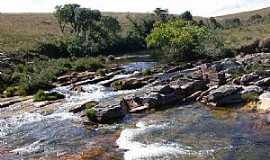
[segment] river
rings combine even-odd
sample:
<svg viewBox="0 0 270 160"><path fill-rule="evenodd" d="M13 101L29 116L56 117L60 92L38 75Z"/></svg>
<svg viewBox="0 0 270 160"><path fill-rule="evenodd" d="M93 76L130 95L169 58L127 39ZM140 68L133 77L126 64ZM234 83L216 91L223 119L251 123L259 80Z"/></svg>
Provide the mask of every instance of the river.
<svg viewBox="0 0 270 160"><path fill-rule="evenodd" d="M87 84L82 86L86 92L80 93L71 90L71 86L58 87L52 90L65 94L66 98L59 105L47 108L23 108L19 105L14 105L7 108L0 109L0 160L36 159L65 159L74 156L73 160L79 157L83 159L93 159L90 154L97 154L96 159L152 160L156 159L203 160L235 160L241 159L245 160L270 159L270 130L266 128L261 128L257 127L256 117L250 113L241 112L238 108L228 109L213 109L198 103L173 107L173 108L161 111L146 113L129 115L125 117L123 121L115 124L92 127L85 124L80 116L68 112L71 107L93 100L98 101L105 101L109 99L120 99L124 96L138 92L142 92L144 88L139 90L115 91L108 87L103 86L104 81L96 84ZM123 66L123 72L112 79L126 78L141 70L153 67L154 63L150 62L136 62ZM101 153L92 152L94 149Z"/></svg>

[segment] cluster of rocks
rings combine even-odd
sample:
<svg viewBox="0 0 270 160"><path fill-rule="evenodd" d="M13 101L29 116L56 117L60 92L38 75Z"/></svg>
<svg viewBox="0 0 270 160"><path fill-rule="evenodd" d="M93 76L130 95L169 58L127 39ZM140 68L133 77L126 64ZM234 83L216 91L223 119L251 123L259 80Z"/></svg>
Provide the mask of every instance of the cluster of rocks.
<svg viewBox="0 0 270 160"><path fill-rule="evenodd" d="M115 119L120 119L129 113L135 113L150 110L158 110L170 107L178 104L196 101L204 103L210 106L219 107L223 107L236 105L252 100L257 100L261 94L260 99L268 100L269 95L268 93L270 82L270 71L266 70L257 71L247 74L241 75L241 71L249 63L245 63L251 59L252 59L254 63L268 59L269 54L264 54L260 53L252 56L224 59L225 60L200 65L188 70L171 69L168 71L163 73L159 78L151 79L150 81L140 80L133 78L120 80L115 82L121 82L121 87L116 89L128 89L139 88L147 84L152 83L154 89L148 90L142 94L136 95L130 95L123 98L119 103L105 106L100 104L93 108L95 108L97 118L97 122L102 123L111 122ZM265 102L263 107L258 107L258 109L262 108L265 110L270 108L264 105L270 103L270 100ZM241 76L234 78L235 73L240 73ZM126 85L130 83L135 85Z"/></svg>

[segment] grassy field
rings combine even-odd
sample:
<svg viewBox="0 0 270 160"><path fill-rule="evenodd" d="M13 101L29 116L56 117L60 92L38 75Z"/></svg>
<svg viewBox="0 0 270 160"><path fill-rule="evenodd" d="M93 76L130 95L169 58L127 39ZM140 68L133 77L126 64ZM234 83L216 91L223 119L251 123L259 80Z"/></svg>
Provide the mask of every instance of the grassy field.
<svg viewBox="0 0 270 160"><path fill-rule="evenodd" d="M3 52L14 52L19 49L22 48L31 48L37 41L41 41L42 39L61 34L55 19L52 14L0 14L0 51Z"/></svg>
<svg viewBox="0 0 270 160"><path fill-rule="evenodd" d="M36 13L14 14L10 14L2 13L0 16L0 52L6 52L10 53L15 52L19 49L30 49L38 42L44 39L53 37L61 35L61 32L59 28L56 20L52 13L44 13L40 14ZM128 20L125 16L129 15L136 18L145 16L145 14L137 13L131 13L133 14L125 13L104 13L104 15L109 15L118 18L120 22L122 27L125 28L128 26Z"/></svg>
<svg viewBox="0 0 270 160"><path fill-rule="evenodd" d="M25 14L6 14L2 13L0 16L0 52L6 52L11 53L15 52L20 49L31 49L37 42L53 37L61 35L61 33L59 29L55 18L51 13L45 14L33 14L29 13ZM227 45L231 47L235 47L252 42L253 41L258 38L262 38L267 37L270 33L270 20L261 24L245 25L235 28L226 29L221 31L221 33L224 38ZM262 16L270 16L270 8L266 8L259 10L239 13L216 17L217 20L222 23L227 19L236 18L240 18L242 23L243 22L247 21L249 17L253 15L258 14ZM129 25L128 20L126 17L128 15L135 18L142 18L148 14L136 13L111 13L102 13L105 15L109 15L118 18L122 27L125 28ZM194 19L198 19L197 17Z"/></svg>

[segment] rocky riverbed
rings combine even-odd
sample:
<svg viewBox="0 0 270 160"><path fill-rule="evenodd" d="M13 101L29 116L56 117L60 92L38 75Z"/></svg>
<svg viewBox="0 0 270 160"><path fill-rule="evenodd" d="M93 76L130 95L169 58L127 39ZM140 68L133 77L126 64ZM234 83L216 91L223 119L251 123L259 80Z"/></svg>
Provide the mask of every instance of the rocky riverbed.
<svg viewBox="0 0 270 160"><path fill-rule="evenodd" d="M113 68L102 76L98 76L94 73L88 72L65 75L58 78L57 87L49 91L64 94L66 98L61 100L40 102L34 102L32 97L16 97L0 100L0 159L128 159L259 159L269 159L269 127L270 119L268 113L270 109L270 94L269 90L270 64L270 53L258 53L253 55L240 56L209 63L195 63L186 68L180 66L160 65L153 62L135 62ZM90 103L95 114L91 122L86 118L85 111Z"/></svg>

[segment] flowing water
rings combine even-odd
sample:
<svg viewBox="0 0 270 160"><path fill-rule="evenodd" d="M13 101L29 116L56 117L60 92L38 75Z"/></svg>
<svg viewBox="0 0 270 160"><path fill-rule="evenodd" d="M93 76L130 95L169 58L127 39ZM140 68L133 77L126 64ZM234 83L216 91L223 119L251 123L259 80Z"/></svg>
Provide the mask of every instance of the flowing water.
<svg viewBox="0 0 270 160"><path fill-rule="evenodd" d="M139 92L139 90L120 91L116 92L111 89L102 85L109 80L95 84L87 84L82 86L86 92L79 93L71 90L71 86L66 86L53 89L55 91L65 94L66 98L58 105L51 108L47 112L47 108L24 109L19 105L1 109L0 112L0 159L6 160L29 159L57 159L64 155L77 155L97 146L106 147L106 153L117 155L117 159L136 160L173 159L204 160L213 159L236 160L270 159L270 131L268 128L260 129L256 127L256 118L251 114L241 112L237 109L226 110L222 109L216 110L212 110L207 107L197 103L188 105L179 106L169 109L148 114L130 115L126 116L121 124L104 125L96 128L85 126L82 119L78 116L68 112L70 108L92 100L99 101L105 101L109 99L119 99L126 95ZM110 80L130 77L136 72L153 66L154 63L146 62L132 63L123 66L123 72Z"/></svg>

